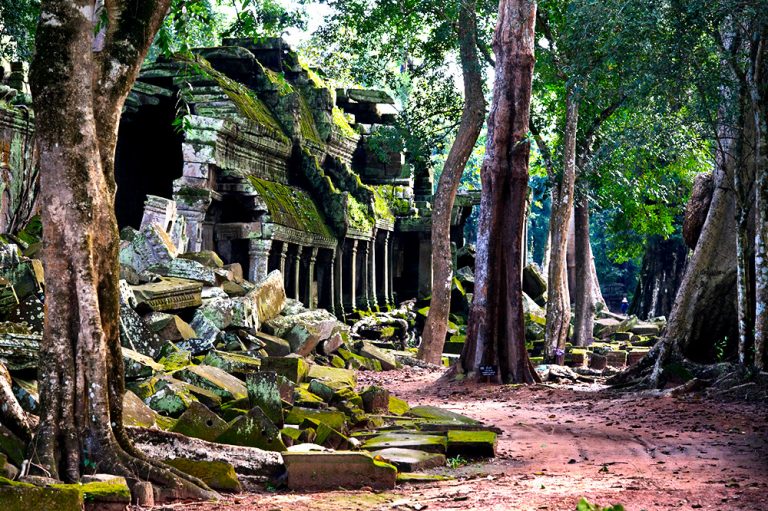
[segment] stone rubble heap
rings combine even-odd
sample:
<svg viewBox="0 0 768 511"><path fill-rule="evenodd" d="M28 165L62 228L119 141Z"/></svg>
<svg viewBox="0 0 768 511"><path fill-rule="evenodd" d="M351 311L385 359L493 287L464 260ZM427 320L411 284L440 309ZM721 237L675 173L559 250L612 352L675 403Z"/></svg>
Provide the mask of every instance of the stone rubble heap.
<svg viewBox="0 0 768 511"><path fill-rule="evenodd" d="M124 421L137 444L143 451L203 480L219 491L237 491L280 480L292 489L350 488L354 487L391 488L403 474L446 465L446 457L494 457L497 431L475 420L433 407L412 407L378 386L358 390L355 370L385 371L400 367L401 360L415 364L412 352L392 349L411 334L414 313L405 308L363 318L351 328L323 309L308 310L300 302L286 298L282 275L275 270L257 284L244 279L239 264L224 265L214 252L179 253L181 229L148 221L138 230L126 229L121 233L120 332L128 391L124 398ZM34 257L39 244L19 242L0 245L0 313L7 322L0 324L0 362L10 370L10 382L15 398L29 415L37 414L39 405L36 377L37 350L42 337L44 292L42 263ZM25 487L10 484L24 462L26 445L0 417L0 477L0 499Z"/></svg>

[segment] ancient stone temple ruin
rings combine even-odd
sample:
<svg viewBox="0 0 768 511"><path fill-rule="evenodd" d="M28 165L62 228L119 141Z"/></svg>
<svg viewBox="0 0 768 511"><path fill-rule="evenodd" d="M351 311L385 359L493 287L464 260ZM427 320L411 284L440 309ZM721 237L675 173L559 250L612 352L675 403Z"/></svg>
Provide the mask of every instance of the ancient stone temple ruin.
<svg viewBox="0 0 768 511"><path fill-rule="evenodd" d="M191 56L160 60L144 68L126 104L120 128L116 168L118 190L116 210L120 226L138 228L149 223L164 225L181 252L213 249L227 263L239 263L248 279L258 282L274 269L282 271L288 296L302 301L308 308L323 307L341 317L354 311L386 308L397 301L429 295L431 286L429 201L432 197L429 176L415 175L399 147L393 145L387 135L397 117L393 99L383 92L358 89L330 89L280 38L260 41L229 39L220 47L198 50ZM454 213L454 241L461 247L463 224L478 197L460 194Z"/></svg>

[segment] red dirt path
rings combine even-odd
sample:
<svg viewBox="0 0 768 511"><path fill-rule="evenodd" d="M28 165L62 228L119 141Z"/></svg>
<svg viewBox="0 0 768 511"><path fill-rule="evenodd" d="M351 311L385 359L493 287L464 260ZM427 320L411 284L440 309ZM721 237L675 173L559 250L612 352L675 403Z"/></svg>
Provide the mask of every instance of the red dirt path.
<svg viewBox="0 0 768 511"><path fill-rule="evenodd" d="M599 387L455 385L436 383L442 371L408 368L395 372L359 374L361 385L379 383L411 404L433 404L494 424L505 432L499 438L498 457L488 462L471 464L443 472L458 477L453 481L415 485L400 485L393 491L379 494L365 491L306 493L279 492L231 496L219 503L175 505L164 509L250 511L349 510L574 510L580 497L605 506L621 502L627 511L652 510L768 510L768 405L763 404L713 402L696 395L677 398L612 393Z"/></svg>

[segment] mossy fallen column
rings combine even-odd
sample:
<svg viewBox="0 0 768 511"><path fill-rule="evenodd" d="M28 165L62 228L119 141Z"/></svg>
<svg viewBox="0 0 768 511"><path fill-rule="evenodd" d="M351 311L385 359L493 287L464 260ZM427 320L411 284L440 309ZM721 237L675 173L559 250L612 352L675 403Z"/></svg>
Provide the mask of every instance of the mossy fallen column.
<svg viewBox="0 0 768 511"><path fill-rule="evenodd" d="M249 241L249 280L253 282L259 282L267 278L268 272L268 266L270 254L272 246L272 240L264 239L253 239Z"/></svg>

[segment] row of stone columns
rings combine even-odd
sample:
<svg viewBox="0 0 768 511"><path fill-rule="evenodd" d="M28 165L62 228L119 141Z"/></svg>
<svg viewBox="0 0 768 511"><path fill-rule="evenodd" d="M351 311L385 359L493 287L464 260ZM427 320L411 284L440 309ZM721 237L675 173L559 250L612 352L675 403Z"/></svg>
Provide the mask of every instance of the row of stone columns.
<svg viewBox="0 0 768 511"><path fill-rule="evenodd" d="M357 310L374 310L394 305L394 297L392 291L391 255L389 243L390 231L382 230L375 230L371 239L363 239L349 238L345 239L335 260L334 277L334 285L337 295L335 301L336 309L348 313Z"/></svg>
<svg viewBox="0 0 768 511"><path fill-rule="evenodd" d="M270 270L279 269L284 277L287 296L299 300L311 309L320 305L330 310L340 317L355 310L374 310L394 305L391 264L390 231L376 230L372 239L346 238L340 246L334 249L323 249L286 242L261 239L249 240L249 279L255 282L264 279Z"/></svg>

